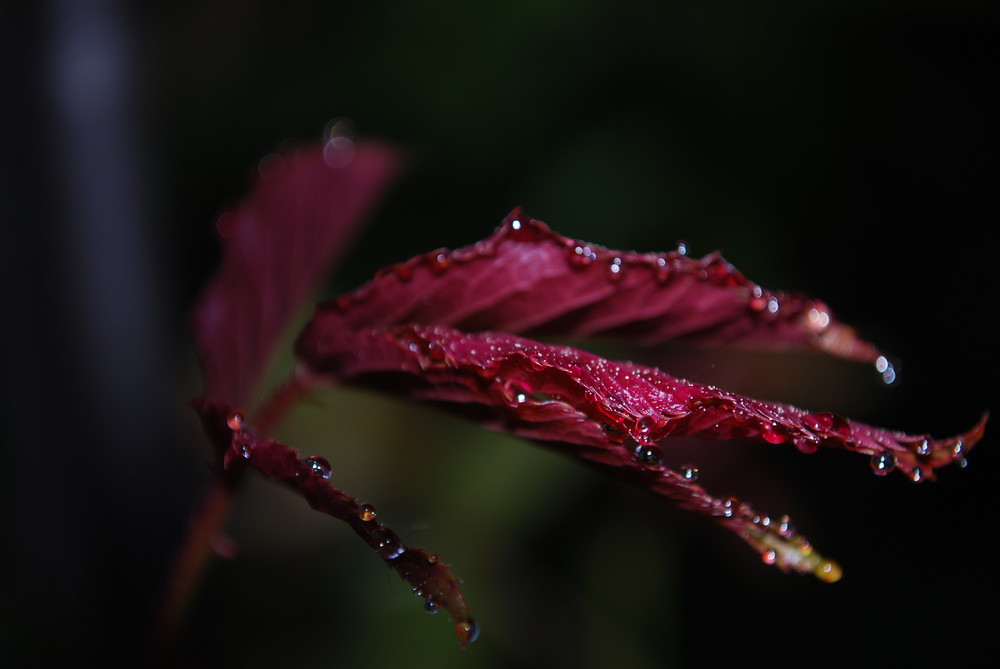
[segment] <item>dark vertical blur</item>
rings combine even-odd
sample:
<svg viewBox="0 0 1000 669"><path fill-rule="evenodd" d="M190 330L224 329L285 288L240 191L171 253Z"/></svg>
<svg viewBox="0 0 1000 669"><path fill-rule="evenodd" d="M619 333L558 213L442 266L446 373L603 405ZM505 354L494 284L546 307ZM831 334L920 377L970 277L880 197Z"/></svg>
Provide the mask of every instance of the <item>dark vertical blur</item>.
<svg viewBox="0 0 1000 669"><path fill-rule="evenodd" d="M3 413L4 591L0 632L0 664L18 667L29 657L55 656L78 662L97 657L135 660L145 646L153 600L161 589L170 551L181 534L193 476L179 468L178 375L171 351L176 344L164 255L158 248L154 201L150 201L150 121L143 99L152 92L145 69L147 29L128 9L128 2L5 3L3 14L2 192L4 325L2 329Z"/></svg>

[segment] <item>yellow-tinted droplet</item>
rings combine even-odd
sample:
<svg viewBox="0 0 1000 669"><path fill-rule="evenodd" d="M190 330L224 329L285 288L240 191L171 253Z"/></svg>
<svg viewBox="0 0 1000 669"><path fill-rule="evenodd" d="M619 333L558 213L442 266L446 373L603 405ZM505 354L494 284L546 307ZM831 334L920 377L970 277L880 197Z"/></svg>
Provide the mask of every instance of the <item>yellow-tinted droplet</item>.
<svg viewBox="0 0 1000 669"><path fill-rule="evenodd" d="M375 519L377 515L376 509L373 504L366 503L360 505L358 508L358 514L360 519L364 522L369 522Z"/></svg>
<svg viewBox="0 0 1000 669"><path fill-rule="evenodd" d="M456 634L460 642L463 647L470 643L474 642L479 637L479 628L473 619L467 619L457 622L455 626Z"/></svg>
<svg viewBox="0 0 1000 669"><path fill-rule="evenodd" d="M839 581L843 575L841 567L833 561L826 560L817 565L813 573L821 580L828 583L833 583Z"/></svg>

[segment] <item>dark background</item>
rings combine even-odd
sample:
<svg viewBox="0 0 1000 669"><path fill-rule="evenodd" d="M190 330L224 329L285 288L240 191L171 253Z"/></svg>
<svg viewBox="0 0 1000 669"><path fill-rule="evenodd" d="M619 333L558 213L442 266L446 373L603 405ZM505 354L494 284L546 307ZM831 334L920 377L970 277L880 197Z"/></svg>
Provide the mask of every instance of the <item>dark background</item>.
<svg viewBox="0 0 1000 669"><path fill-rule="evenodd" d="M616 248L667 249L683 238L695 256L720 248L745 274L769 288L808 290L902 361L894 387L880 387L872 370L812 357L669 351L656 361L678 375L895 428L946 436L968 428L994 402L996 157L998 15L992 2L651 3L630 1L465 3L206 2L133 4L109 1L5 4L0 11L0 186L3 398L0 665L24 666L48 659L140 664L170 560L211 469L210 452L185 404L200 389L186 312L219 258L212 230L218 213L243 193L260 157L292 142L316 141L328 119L348 116L360 137L391 141L408 152L408 170L377 211L330 290L351 288L381 266L436 247L468 244L484 236L517 203L561 232ZM241 492L228 532L240 548L238 559L213 564L174 659L176 666L683 666L792 661L821 666L880 660L913 666L973 663L995 634L997 463L995 427L964 469L949 468L931 485L872 476L863 457L726 443L664 445L670 463L695 459L711 492L744 496L776 515L787 512L819 549L840 561L846 577L834 586L768 569L734 537L543 450L398 402L340 389L313 398L280 431L282 440L333 461L335 485L379 504L380 516L409 542L439 551L461 577L484 636L460 654L444 616L432 617L352 534L277 487L255 480Z"/></svg>

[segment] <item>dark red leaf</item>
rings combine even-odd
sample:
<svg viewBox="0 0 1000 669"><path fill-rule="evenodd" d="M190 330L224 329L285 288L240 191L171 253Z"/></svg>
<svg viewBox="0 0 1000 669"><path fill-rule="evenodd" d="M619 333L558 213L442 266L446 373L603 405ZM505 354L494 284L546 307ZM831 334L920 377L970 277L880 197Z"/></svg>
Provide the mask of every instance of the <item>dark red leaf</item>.
<svg viewBox="0 0 1000 669"><path fill-rule="evenodd" d="M457 579L439 557L422 549L405 545L397 534L382 523L373 504L362 503L330 484L332 471L329 463L319 455L302 459L295 449L271 439L262 438L249 429L243 416L226 405L206 400L199 400L195 404L207 432L223 453L226 468L231 470L251 466L270 479L287 485L304 497L311 507L345 522L403 578L423 600L428 611L446 610L454 620L456 633L463 646L473 641L479 628L471 618Z"/></svg>
<svg viewBox="0 0 1000 669"><path fill-rule="evenodd" d="M318 306L311 328L329 331L339 327L365 328L406 323L449 326L468 331L491 330L533 336L558 335L623 337L650 345L674 338L715 345L736 344L789 348L808 347L848 359L874 363L881 355L872 345L858 338L853 330L839 322L825 304L798 293L772 292L752 282L716 253L697 260L676 252L641 253L612 250L561 236L515 208L492 237L456 251L439 249L382 271L359 291Z"/></svg>
<svg viewBox="0 0 1000 669"><path fill-rule="evenodd" d="M244 406L255 390L275 344L306 297L345 248L348 239L397 169L399 159L396 152L383 145L359 143L350 162L331 155L327 148L298 149L262 160L259 178L252 193L233 210L220 216L217 227L225 249L221 266L204 291L194 311L195 336L204 367L205 397L235 406Z"/></svg>
<svg viewBox="0 0 1000 669"><path fill-rule="evenodd" d="M310 327L299 341L298 354L310 373L335 381L355 381L421 399L455 403L492 428L543 441L632 480L684 508L711 517L749 541L769 563L834 581L840 569L820 556L783 521L771 523L747 505L734 500L713 498L693 482L693 472L676 471L664 465L657 442L669 436L691 436L710 439L739 439L794 446L809 453L823 445L868 455L877 474L897 469L915 481L934 478L934 469L961 459L982 436L986 418L966 434L943 440L874 428L828 412L809 412L787 405L759 401L670 376L660 370L624 362L613 362L572 347L549 345L503 333L465 333L451 328L405 325L395 327L353 330Z"/></svg>

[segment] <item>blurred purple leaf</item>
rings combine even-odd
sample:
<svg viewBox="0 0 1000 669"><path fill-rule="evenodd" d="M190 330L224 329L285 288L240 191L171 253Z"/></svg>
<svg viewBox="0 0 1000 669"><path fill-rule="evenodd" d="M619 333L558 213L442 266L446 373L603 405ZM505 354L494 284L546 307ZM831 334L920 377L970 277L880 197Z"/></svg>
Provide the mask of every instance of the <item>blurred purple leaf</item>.
<svg viewBox="0 0 1000 669"><path fill-rule="evenodd" d="M194 311L194 330L203 365L204 397L234 406L244 406L257 388L277 340L302 304L340 255L367 212L396 173L400 159L395 150L379 144L362 143L353 148L353 158L348 162L331 160L330 147L298 149L263 159L253 192L233 210L219 217L217 228L225 249L220 269L208 283Z"/></svg>

